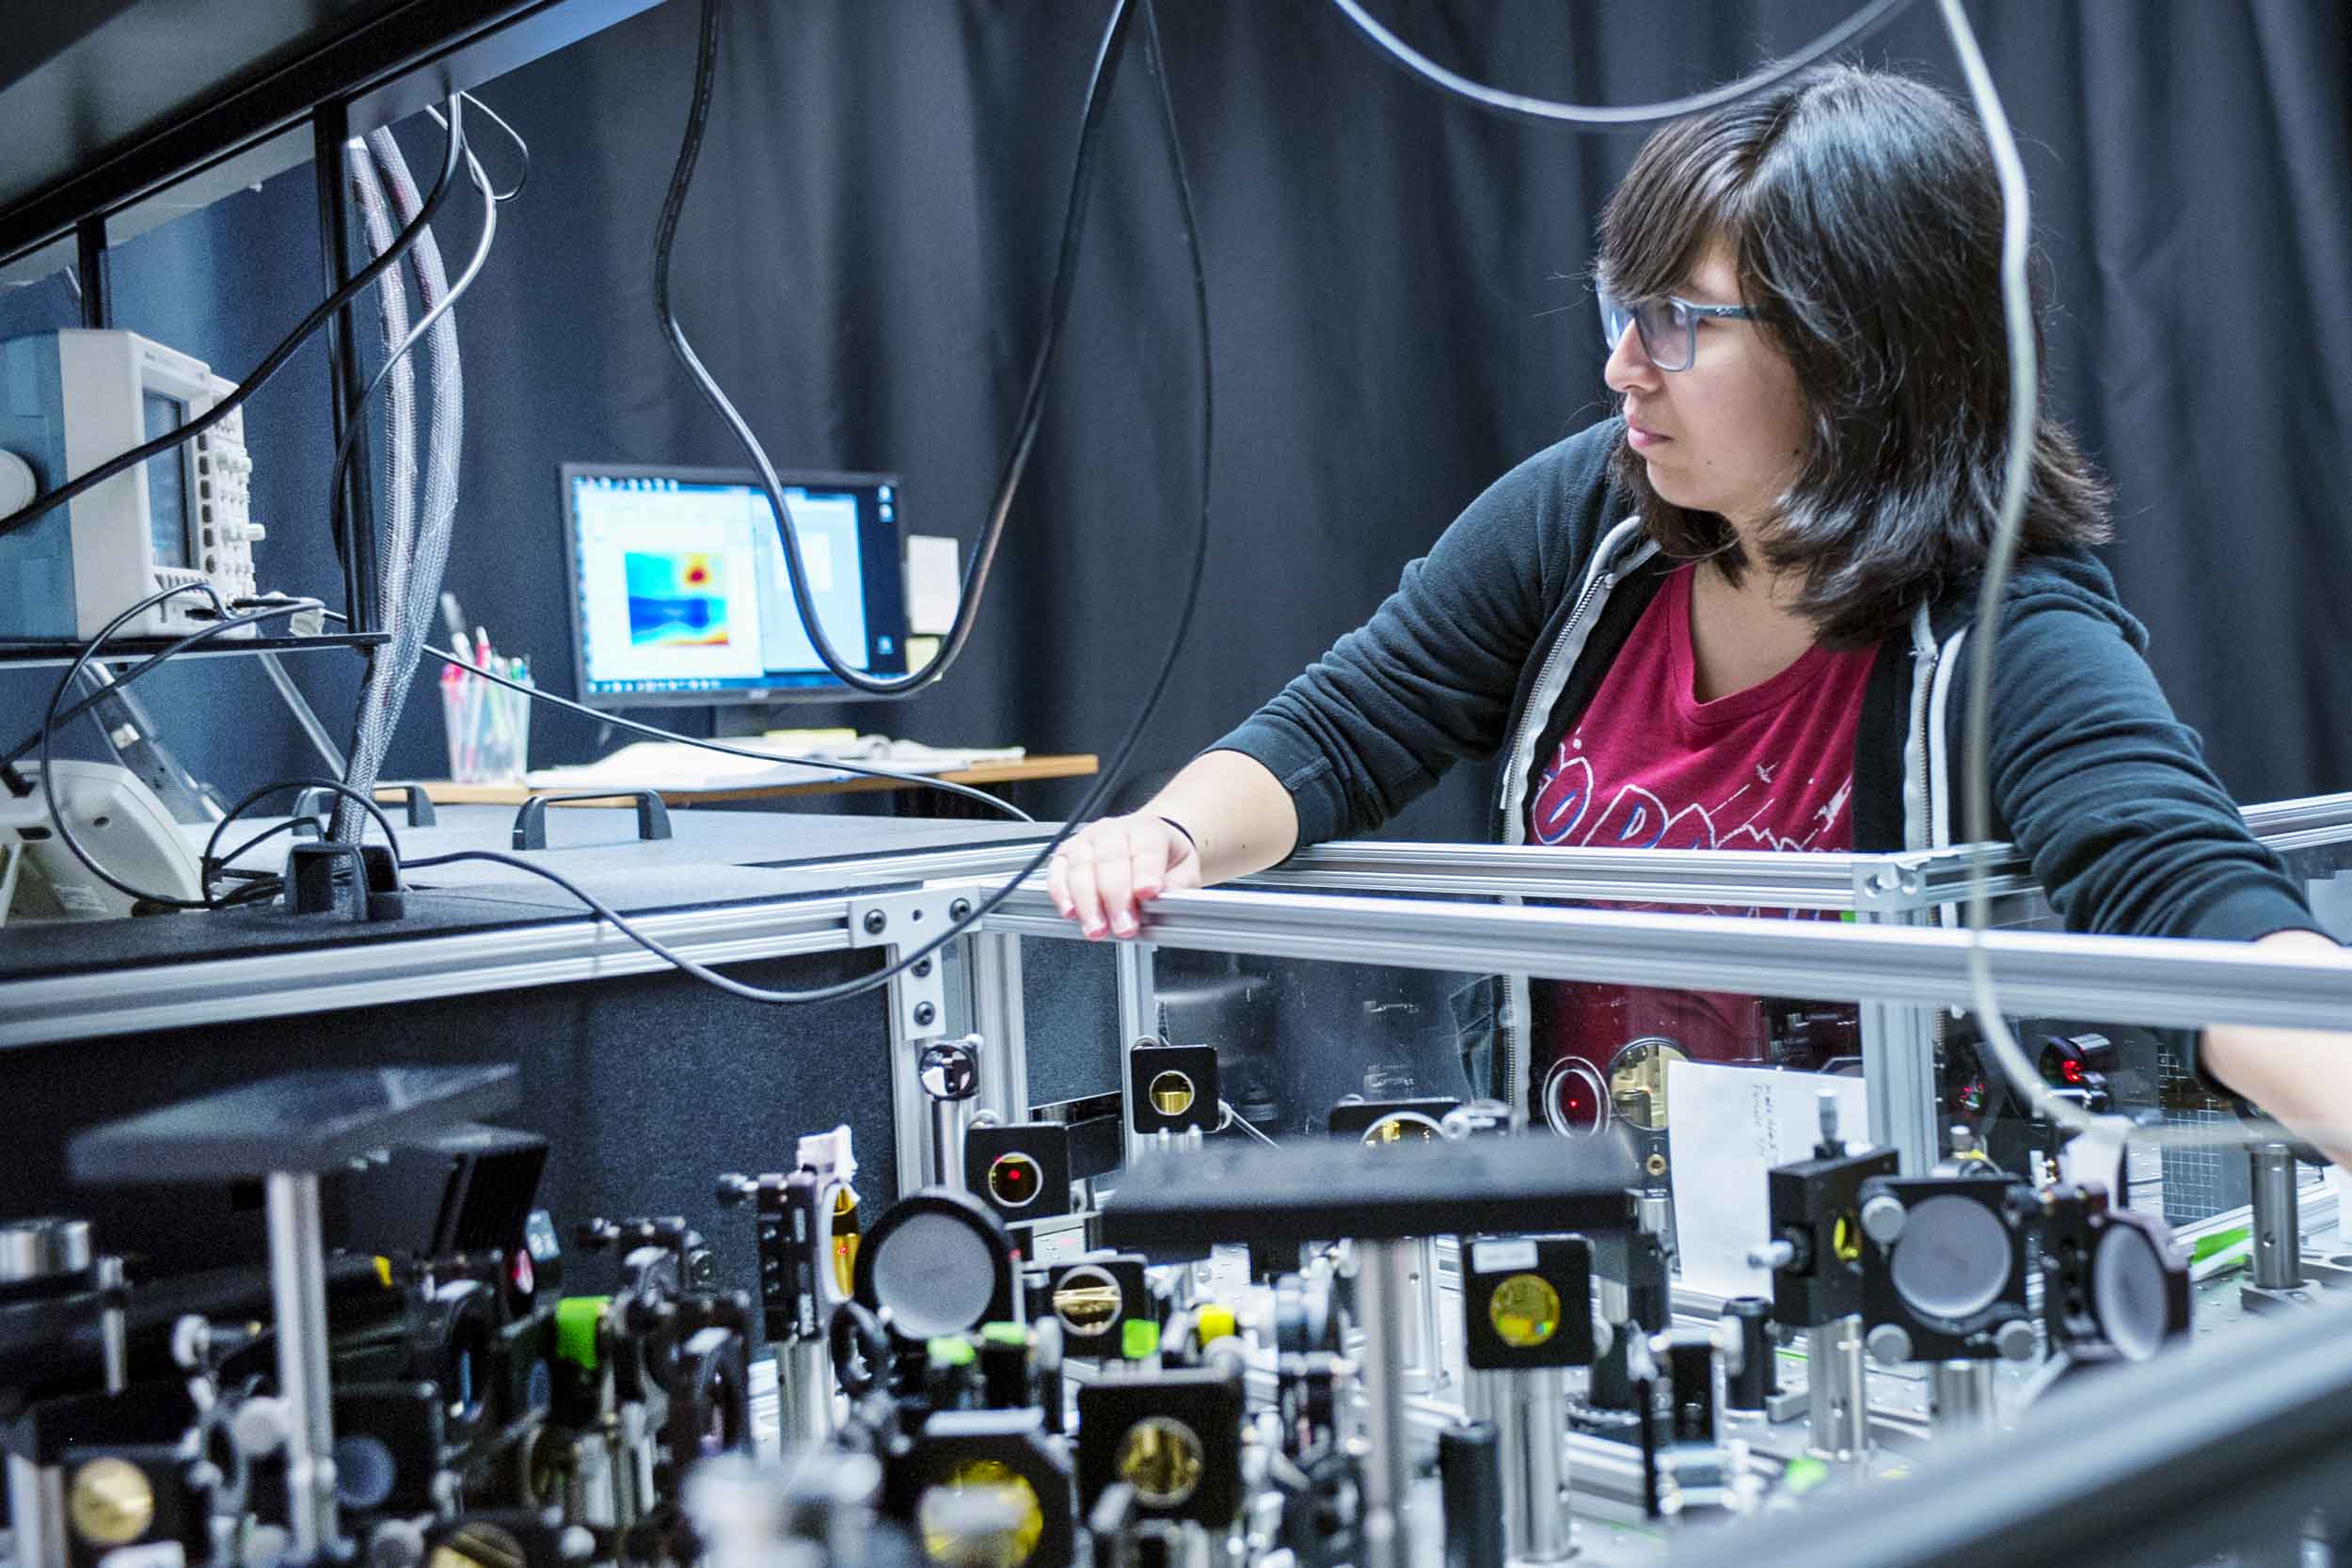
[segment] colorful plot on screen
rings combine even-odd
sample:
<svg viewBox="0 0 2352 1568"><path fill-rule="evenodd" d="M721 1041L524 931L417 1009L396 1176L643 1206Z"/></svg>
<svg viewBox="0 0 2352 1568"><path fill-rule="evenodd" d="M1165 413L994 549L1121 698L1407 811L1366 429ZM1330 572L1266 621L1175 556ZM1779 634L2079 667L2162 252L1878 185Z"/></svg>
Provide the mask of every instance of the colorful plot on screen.
<svg viewBox="0 0 2352 1568"><path fill-rule="evenodd" d="M624 556L630 641L633 646L718 646L729 643L723 556L708 552L648 553L630 551Z"/></svg>

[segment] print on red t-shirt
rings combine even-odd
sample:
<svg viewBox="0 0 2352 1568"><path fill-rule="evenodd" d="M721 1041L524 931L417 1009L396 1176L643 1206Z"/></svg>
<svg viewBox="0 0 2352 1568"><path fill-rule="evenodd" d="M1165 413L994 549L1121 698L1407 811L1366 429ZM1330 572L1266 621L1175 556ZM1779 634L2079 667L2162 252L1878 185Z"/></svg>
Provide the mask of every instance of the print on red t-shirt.
<svg viewBox="0 0 2352 1568"><path fill-rule="evenodd" d="M1855 733L1873 653L1812 648L1771 679L1711 702L1696 701L1690 626L1693 567L1671 572L1576 724L1551 737L1549 762L1528 806L1528 843L1595 847L1842 851L1851 847L1851 803ZM1612 1056L1631 1039L1662 1036L1697 1060L1764 1060L1767 1032L1757 998L1573 983L1535 987L1535 1082L1562 1054L1581 1057L1605 1073Z"/></svg>

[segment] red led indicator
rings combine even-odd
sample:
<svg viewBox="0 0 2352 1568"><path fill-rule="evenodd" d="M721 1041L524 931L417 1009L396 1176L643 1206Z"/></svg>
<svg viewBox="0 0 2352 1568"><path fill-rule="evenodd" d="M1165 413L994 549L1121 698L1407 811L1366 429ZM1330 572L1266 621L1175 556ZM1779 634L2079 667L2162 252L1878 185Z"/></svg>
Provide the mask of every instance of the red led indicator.
<svg viewBox="0 0 2352 1568"><path fill-rule="evenodd" d="M518 1250L513 1255L510 1270L510 1277L514 1290L519 1294L528 1296L535 1291L535 1270L530 1255L527 1251Z"/></svg>
<svg viewBox="0 0 2352 1568"><path fill-rule="evenodd" d="M2081 1085L2086 1074L2079 1060L2069 1058L2062 1061L2060 1069L2060 1076L2068 1085Z"/></svg>

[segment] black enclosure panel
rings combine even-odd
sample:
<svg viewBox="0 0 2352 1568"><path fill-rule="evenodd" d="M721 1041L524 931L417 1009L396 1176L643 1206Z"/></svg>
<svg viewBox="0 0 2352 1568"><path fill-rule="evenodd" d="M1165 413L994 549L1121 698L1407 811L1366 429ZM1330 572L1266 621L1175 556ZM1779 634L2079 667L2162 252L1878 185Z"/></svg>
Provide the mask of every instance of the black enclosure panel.
<svg viewBox="0 0 2352 1568"><path fill-rule="evenodd" d="M545 1135L553 1146L540 1195L566 1240L569 1291L599 1289L612 1277L612 1260L580 1254L570 1243L572 1227L585 1218L682 1213L717 1249L722 1285L752 1291L756 1268L751 1212L719 1209L712 1193L719 1173L777 1170L791 1162L800 1134L849 1123L862 1165L857 1186L870 1216L896 1196L885 1006L882 992L813 1006L769 1008L721 995L684 976L660 974L0 1052L0 1105L8 1113L8 1158L0 1162L0 1216L65 1212L91 1217L100 1247L134 1255L133 1278L264 1256L257 1193L156 1185L75 1189L65 1177L65 1143L80 1129L297 1068L515 1062L521 1068L522 1104L495 1121ZM730 966L728 973L764 987L808 987L872 972L879 951L806 956Z"/></svg>
<svg viewBox="0 0 2352 1568"><path fill-rule="evenodd" d="M1020 941L1029 1103L1048 1105L1084 1097L1116 1092L1120 1088L1123 1040L1120 1039L1116 945L1108 942L1027 938Z"/></svg>

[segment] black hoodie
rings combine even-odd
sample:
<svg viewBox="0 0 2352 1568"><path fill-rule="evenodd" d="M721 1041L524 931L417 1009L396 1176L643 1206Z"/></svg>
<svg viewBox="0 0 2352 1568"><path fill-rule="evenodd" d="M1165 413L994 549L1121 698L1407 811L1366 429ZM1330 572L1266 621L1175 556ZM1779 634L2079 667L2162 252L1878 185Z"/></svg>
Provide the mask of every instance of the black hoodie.
<svg viewBox="0 0 2352 1568"><path fill-rule="evenodd" d="M1497 838L1522 842L1525 801L1544 742L1580 716L1671 566L1628 521L1634 508L1607 483L1607 462L1622 426L1613 419L1527 459L1470 504L1375 613L1215 748L1248 753L1280 779L1297 808L1301 846L1371 832L1465 756L1487 758L1511 746L1498 803ZM1991 778L1997 833L2020 847L2069 930L2243 940L2315 924L2277 858L2253 839L2202 757L2199 736L2176 719L2142 656L2146 632L2119 604L2106 568L2085 551L2023 560L2009 585L1995 657ZM1948 846L1960 823L1966 636L1974 634L1975 588L1962 585L1880 648L1855 737L1852 848L1879 853Z"/></svg>

